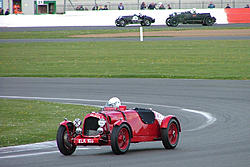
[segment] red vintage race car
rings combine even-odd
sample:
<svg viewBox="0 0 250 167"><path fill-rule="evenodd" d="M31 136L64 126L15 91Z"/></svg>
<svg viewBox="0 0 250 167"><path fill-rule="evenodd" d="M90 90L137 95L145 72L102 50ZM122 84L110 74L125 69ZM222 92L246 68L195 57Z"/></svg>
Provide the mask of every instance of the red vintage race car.
<svg viewBox="0 0 250 167"><path fill-rule="evenodd" d="M96 145L100 146L105 145L111 145L112 151L116 154L123 154L129 150L130 143L146 142L151 141L161 141L166 149L173 149L177 146L181 130L180 123L176 117L172 115L164 116L157 112L150 109L137 108L133 109L127 109L126 106L122 105L118 98L115 97L110 99L106 105L98 112L93 112L85 116L83 123L83 127L81 128L82 121L78 118L71 122L66 119L60 123L57 134L57 144L58 148L62 154L66 155L70 155L75 152L76 146L83 146Z"/></svg>

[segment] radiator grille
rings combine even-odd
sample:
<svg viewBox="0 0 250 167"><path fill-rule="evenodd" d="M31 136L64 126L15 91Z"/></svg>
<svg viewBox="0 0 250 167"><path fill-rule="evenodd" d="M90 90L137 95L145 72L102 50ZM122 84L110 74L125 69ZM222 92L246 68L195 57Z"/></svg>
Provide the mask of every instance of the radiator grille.
<svg viewBox="0 0 250 167"><path fill-rule="evenodd" d="M99 119L94 117L90 117L86 119L85 118L84 129L84 135L89 136L94 136L98 135L97 129L99 128L98 121Z"/></svg>

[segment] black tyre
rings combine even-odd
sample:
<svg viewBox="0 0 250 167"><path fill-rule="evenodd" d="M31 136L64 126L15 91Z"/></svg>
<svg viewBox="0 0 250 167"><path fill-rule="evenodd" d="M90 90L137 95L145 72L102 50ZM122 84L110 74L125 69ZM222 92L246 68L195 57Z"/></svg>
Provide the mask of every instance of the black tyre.
<svg viewBox="0 0 250 167"><path fill-rule="evenodd" d="M145 26L145 25L144 21L141 21L141 26Z"/></svg>
<svg viewBox="0 0 250 167"><path fill-rule="evenodd" d="M125 27L126 25L126 21L122 19L121 19L119 23L121 27Z"/></svg>
<svg viewBox="0 0 250 167"><path fill-rule="evenodd" d="M117 27L120 27L119 21L116 20L115 23Z"/></svg>
<svg viewBox="0 0 250 167"><path fill-rule="evenodd" d="M177 19L176 18L172 18L170 21L170 25L174 27L178 26L179 23Z"/></svg>
<svg viewBox="0 0 250 167"><path fill-rule="evenodd" d="M151 21L148 19L144 19L143 21L145 26L150 26L151 25Z"/></svg>
<svg viewBox="0 0 250 167"><path fill-rule="evenodd" d="M168 18L166 20L166 24L167 26L171 26L170 21L172 19Z"/></svg>
<svg viewBox="0 0 250 167"><path fill-rule="evenodd" d="M131 139L131 133L129 127L125 124L120 125L122 126L115 126L112 131L111 138L111 145L112 151L116 154L123 154L127 152L129 148Z"/></svg>
<svg viewBox="0 0 250 167"><path fill-rule="evenodd" d="M69 138L66 128L66 127L61 125L61 127L60 125L57 132L57 136L56 138L57 142L57 146L60 152L64 155L69 155L73 154L76 148L76 147L73 143L69 142L68 138ZM71 126L70 128L69 126L69 130L72 134L73 128L73 126Z"/></svg>
<svg viewBox="0 0 250 167"><path fill-rule="evenodd" d="M204 24L208 26L212 26L214 23L213 18L210 17L206 17L204 21Z"/></svg>
<svg viewBox="0 0 250 167"><path fill-rule="evenodd" d="M165 148L168 149L173 149L177 146L179 138L179 132L180 128L178 122L174 119L172 118L169 122L167 128L162 128L161 130L162 142Z"/></svg>

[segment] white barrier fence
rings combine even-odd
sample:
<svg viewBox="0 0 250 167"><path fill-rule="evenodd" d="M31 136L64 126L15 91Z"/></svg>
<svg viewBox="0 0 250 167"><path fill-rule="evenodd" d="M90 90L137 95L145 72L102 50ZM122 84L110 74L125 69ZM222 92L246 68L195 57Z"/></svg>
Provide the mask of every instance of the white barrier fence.
<svg viewBox="0 0 250 167"><path fill-rule="evenodd" d="M0 16L0 27L40 27L63 26L115 26L115 19L121 16L137 14L141 13L141 14L149 16L155 19L156 22L151 25L166 25L165 22L169 15L175 12L183 12L192 9L176 9L174 10L144 10L146 11L138 10L125 10L121 11L115 10L111 11L70 11L63 15L16 15ZM227 16L224 9L197 9L196 12L199 13L209 13L216 18L216 24L228 24Z"/></svg>

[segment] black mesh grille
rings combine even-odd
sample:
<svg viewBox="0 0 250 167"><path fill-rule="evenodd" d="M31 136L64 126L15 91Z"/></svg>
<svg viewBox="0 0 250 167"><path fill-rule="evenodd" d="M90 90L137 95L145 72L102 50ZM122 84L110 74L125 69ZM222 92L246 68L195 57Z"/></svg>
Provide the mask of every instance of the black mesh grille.
<svg viewBox="0 0 250 167"><path fill-rule="evenodd" d="M84 135L89 136L94 136L98 135L97 129L99 128L98 121L99 119L98 118L90 117L86 119L84 125Z"/></svg>

